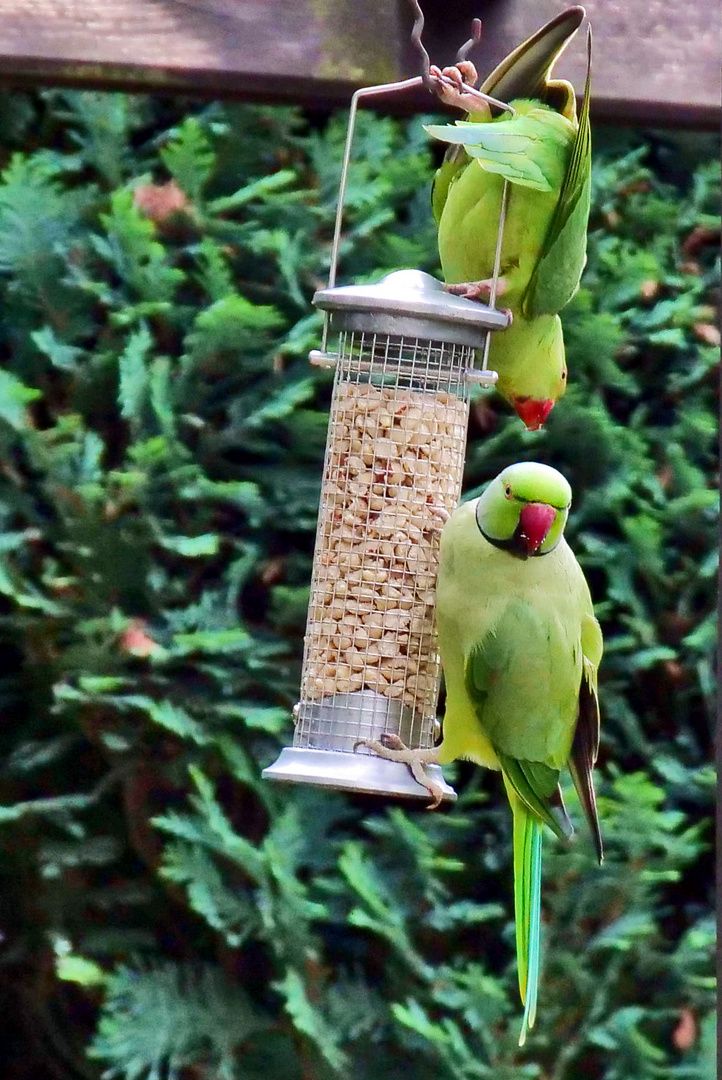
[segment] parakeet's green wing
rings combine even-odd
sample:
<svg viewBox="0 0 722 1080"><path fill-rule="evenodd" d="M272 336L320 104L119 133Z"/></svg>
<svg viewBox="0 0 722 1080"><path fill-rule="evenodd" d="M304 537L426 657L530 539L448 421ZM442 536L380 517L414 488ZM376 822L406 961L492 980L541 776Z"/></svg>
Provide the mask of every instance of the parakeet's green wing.
<svg viewBox="0 0 722 1080"><path fill-rule="evenodd" d="M541 745L535 745L533 717L527 717L526 731L518 729L509 715L509 728L514 734L502 732L502 720L493 716L487 704L490 692L508 679L510 670L518 660L519 640L526 640L534 647L536 638L542 639L543 631L535 633L534 610L520 600L511 600L493 628L476 647L467 659L465 673L466 690L479 720L496 753L506 781L537 818L545 823L561 838L568 837L572 831L565 813L560 813L557 793L560 770L538 759L542 752ZM538 758L532 761L524 756L525 751Z"/></svg>
<svg viewBox="0 0 722 1080"><path fill-rule="evenodd" d="M587 69L584 96L576 135L559 198L540 257L531 276L522 300L522 314L529 319L545 314L555 314L565 306L577 290L586 259L586 235L589 212L591 185L591 136L589 116L591 66L591 28L587 40Z"/></svg>
<svg viewBox="0 0 722 1080"><path fill-rule="evenodd" d="M565 827L552 812L552 800L557 795L559 771L539 763L511 757L496 750L497 756L504 775L523 803L532 811L536 818L547 824L560 839L569 839L572 833L571 825Z"/></svg>
<svg viewBox="0 0 722 1080"><path fill-rule="evenodd" d="M551 191L562 180L559 159L567 144L569 123L555 113L540 107L527 114L487 123L460 122L454 125L429 125L424 128L434 138L460 146L488 172L498 174L511 182L543 192Z"/></svg>

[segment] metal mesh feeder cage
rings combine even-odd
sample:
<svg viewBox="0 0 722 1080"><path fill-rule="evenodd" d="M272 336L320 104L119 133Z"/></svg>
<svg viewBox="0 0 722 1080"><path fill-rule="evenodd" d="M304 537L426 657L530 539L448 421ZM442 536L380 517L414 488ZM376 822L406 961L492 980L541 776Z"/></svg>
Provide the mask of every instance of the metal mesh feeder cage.
<svg viewBox="0 0 722 1080"><path fill-rule="evenodd" d="M494 384L496 373L473 367L476 349L487 355L489 333L506 328L508 314L447 293L439 280L417 270L391 273L379 285L330 288L315 293L314 304L328 313L330 334L337 335L336 351L311 353L311 361L335 368L302 672L301 699L294 710L295 740L263 774L266 778L406 797L428 798L405 765L380 758L364 748L353 751L357 741L394 733L409 747L433 746L441 669L434 622L434 597L440 529L460 499L471 383ZM456 798L437 766L429 766L429 774L444 787L446 799Z"/></svg>

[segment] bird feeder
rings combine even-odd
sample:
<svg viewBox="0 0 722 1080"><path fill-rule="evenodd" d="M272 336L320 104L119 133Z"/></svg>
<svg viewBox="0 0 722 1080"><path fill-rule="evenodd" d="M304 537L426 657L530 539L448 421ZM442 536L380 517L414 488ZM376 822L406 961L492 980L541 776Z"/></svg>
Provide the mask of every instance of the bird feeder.
<svg viewBox="0 0 722 1080"><path fill-rule="evenodd" d="M267 779L428 800L428 792L402 763L380 758L357 742L395 736L411 749L434 746L440 675L434 609L440 530L460 499L471 384L494 385L498 376L487 368L490 334L508 326L510 315L494 308L507 192L503 194L490 306L449 294L438 280L418 270L398 270L374 285L334 287L345 185L357 104L361 96L419 85L421 79L358 90L352 99L333 245L328 288L316 292L312 303L325 313L322 349L311 353L311 363L335 369L304 650L300 699L294 709L295 739L262 774ZM457 798L436 764L425 768L449 801ZM475 368L475 355L482 355L481 368ZM335 348L327 349L329 335L335 339Z"/></svg>
<svg viewBox="0 0 722 1080"><path fill-rule="evenodd" d="M335 352L311 353L311 361L335 369L305 643L300 700L294 711L295 740L263 774L267 778L411 797L429 797L403 764L381 759L363 748L354 753L357 741L395 734L409 747L431 747L434 740L440 669L434 621L434 597L440 529L459 501L464 463L471 383L494 384L496 373L473 368L476 349L483 351L487 335L508 325L506 313L448 294L438 280L418 270L391 273L380 284L326 289L315 293L314 304L329 314L329 332L338 336ZM432 778L443 784L440 767L430 766ZM447 784L446 798L456 798Z"/></svg>

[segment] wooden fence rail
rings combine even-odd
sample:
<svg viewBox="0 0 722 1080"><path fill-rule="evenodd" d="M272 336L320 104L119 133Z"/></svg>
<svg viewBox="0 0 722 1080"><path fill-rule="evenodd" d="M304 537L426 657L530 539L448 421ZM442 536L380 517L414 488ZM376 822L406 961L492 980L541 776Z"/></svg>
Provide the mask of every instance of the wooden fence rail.
<svg viewBox="0 0 722 1080"><path fill-rule="evenodd" d="M407 0L0 0L0 81L7 85L51 84L154 91L298 103L320 107L346 103L355 86L416 74L417 60L408 46L411 16ZM593 111L598 121L706 128L718 127L720 115L719 8L710 0L584 0L595 31ZM484 26L482 43L475 56L482 71L489 70L508 50L566 5L558 0L424 0L427 23L425 41L434 62L449 62L468 33L471 16L481 16ZM558 69L579 86L582 80L583 50L581 41L571 44ZM428 96L423 92L406 107L428 107Z"/></svg>

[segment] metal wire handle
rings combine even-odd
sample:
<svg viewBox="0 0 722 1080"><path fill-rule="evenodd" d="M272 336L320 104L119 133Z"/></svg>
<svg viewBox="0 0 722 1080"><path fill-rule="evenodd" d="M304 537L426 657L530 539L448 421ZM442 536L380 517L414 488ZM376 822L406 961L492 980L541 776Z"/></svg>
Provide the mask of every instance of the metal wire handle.
<svg viewBox="0 0 722 1080"><path fill-rule="evenodd" d="M360 88L353 94L350 105L347 133L343 156L337 208L336 213L327 288L335 288L347 179L359 102L362 98L396 92L427 84L424 76L417 76L406 80ZM496 253L489 306L493 308L495 304L507 200L508 181L504 182L497 240ZM516 111L508 104L491 97L464 83L464 91L471 93L483 100L515 115ZM322 354L327 351L329 317L327 313L324 318L321 347ZM442 76L437 76L437 81L443 82L451 88L457 89L456 84ZM488 334L484 351L483 369L487 363L489 340Z"/></svg>

